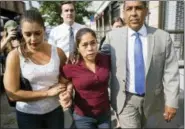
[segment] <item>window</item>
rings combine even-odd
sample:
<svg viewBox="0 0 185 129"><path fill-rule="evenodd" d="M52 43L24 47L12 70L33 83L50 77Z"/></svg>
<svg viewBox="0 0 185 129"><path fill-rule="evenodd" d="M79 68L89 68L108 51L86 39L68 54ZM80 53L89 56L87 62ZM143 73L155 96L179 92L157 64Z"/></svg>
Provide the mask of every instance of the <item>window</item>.
<svg viewBox="0 0 185 129"><path fill-rule="evenodd" d="M164 28L163 29L169 32L174 43L175 49L177 53L177 56L179 60L183 60L184 56L184 2L182 1L165 1L164 6L164 21L162 21L163 23Z"/></svg>

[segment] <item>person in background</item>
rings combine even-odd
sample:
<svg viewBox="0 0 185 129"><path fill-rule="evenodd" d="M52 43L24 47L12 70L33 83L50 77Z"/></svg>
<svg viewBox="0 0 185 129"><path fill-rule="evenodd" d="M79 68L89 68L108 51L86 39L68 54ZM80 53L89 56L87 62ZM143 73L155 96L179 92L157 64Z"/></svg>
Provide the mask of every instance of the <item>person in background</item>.
<svg viewBox="0 0 185 129"><path fill-rule="evenodd" d="M44 40L44 36L45 32L44 22L41 15L38 11L34 10L26 10L21 19L21 28L24 41L18 48L11 51L8 55L6 63L6 67L4 77L4 83L7 94L11 101L16 101L16 112L18 127L21 129L32 129L45 128L60 129L64 128L64 120L63 111L58 100L59 99L58 94L67 89L64 85L59 77L59 68L63 66L66 61L66 57L64 53L61 49L56 47L49 44ZM25 78L29 80L32 90L27 91L20 89L20 73ZM71 86L66 87L68 88Z"/></svg>
<svg viewBox="0 0 185 129"><path fill-rule="evenodd" d="M111 25L112 29L117 28L119 28L125 26L125 22L123 21L121 17L118 17L114 18ZM100 50L104 41L105 41L106 37L105 35L101 40L100 42L99 49Z"/></svg>
<svg viewBox="0 0 185 129"><path fill-rule="evenodd" d="M0 49L1 47L0 52L2 53L3 51L6 56L11 50L12 50L16 47L20 45L21 36L19 32L18 34L18 25L15 21L11 20L9 20L5 23L4 28L2 39L0 45Z"/></svg>
<svg viewBox="0 0 185 129"><path fill-rule="evenodd" d="M84 27L86 27L85 26L75 22L75 3L72 1L62 1L61 4L61 16L63 19L63 23L60 25L51 30L48 41L50 44L55 45L60 48L64 51L67 57L69 57L70 53L72 54L74 51L75 40L75 36L78 30Z"/></svg>
<svg viewBox="0 0 185 129"><path fill-rule="evenodd" d="M112 28L119 28L125 26L125 23L121 17L117 17L113 19L112 24Z"/></svg>
<svg viewBox="0 0 185 129"><path fill-rule="evenodd" d="M179 74L178 63L172 40L169 33L168 33L163 30L151 27L145 24L145 19L148 13L147 1L124 1L124 16L127 26L120 28L115 29L107 33L105 42L102 47L101 51L105 53L110 54L111 58L111 78L110 82L111 90L111 104L114 110L117 112L118 118L121 128L162 128L162 124L161 126L160 123L164 123L172 121L176 114L178 106L179 94L179 86L180 80Z"/></svg>
<svg viewBox="0 0 185 129"><path fill-rule="evenodd" d="M108 91L108 86L110 67L110 57L107 55L98 53L98 45L96 35L94 31L88 28L82 28L77 32L76 37L76 59L74 64L68 64L61 68L61 72L66 79L72 81L74 88L75 92L74 101L74 107L73 118L76 129L86 129L106 128L106 129L110 128L110 109ZM65 108L67 107L69 100L65 100L64 93L60 93L60 99L61 105Z"/></svg>
<svg viewBox="0 0 185 129"><path fill-rule="evenodd" d="M9 52L12 51L12 50L20 45L20 42L22 37L18 31L18 24L13 20L9 20L5 23L2 33L1 31L2 37L0 39L0 66L1 64L0 69L1 67L0 76L1 79L0 82L2 84L1 87L2 91L4 91L3 80L3 74L4 74L6 58Z"/></svg>

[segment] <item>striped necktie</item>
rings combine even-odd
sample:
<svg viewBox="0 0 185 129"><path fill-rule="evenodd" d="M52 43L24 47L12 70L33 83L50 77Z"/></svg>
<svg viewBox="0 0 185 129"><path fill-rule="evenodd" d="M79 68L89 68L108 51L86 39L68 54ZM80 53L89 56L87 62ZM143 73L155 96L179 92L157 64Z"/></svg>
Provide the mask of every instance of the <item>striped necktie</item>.
<svg viewBox="0 0 185 129"><path fill-rule="evenodd" d="M69 53L73 53L74 51L74 44L75 46L74 36L73 29L70 25L69 32Z"/></svg>

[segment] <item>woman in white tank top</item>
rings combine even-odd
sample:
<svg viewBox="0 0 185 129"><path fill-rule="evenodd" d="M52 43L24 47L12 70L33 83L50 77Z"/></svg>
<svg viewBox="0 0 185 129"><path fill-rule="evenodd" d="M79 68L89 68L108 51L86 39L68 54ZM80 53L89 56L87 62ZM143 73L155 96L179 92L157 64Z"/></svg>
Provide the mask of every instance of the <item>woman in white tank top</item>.
<svg viewBox="0 0 185 129"><path fill-rule="evenodd" d="M18 48L12 51L8 54L5 73L4 76L4 83L6 91L11 101L16 101L16 109L17 119L18 125L20 129L30 129L45 128L60 129L64 128L64 118L62 109L58 100L58 94L66 90L64 84L60 83L59 74L59 67L63 66L66 61L66 57L63 51L60 49L50 45L44 40L44 23L42 18L39 12L32 10L26 11L21 20L21 24L22 32L25 43ZM20 71L24 77L28 79L32 87L32 91L25 91L20 89Z"/></svg>

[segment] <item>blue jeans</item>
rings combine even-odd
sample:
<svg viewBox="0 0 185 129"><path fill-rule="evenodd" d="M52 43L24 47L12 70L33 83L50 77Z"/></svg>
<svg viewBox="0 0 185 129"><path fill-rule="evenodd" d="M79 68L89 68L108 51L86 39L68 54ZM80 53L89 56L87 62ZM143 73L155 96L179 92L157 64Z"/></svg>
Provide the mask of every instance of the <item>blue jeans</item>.
<svg viewBox="0 0 185 129"><path fill-rule="evenodd" d="M47 129L45 128L54 129L63 129L64 127L64 116L63 111L61 107L61 106L52 111L48 113L42 115L34 114L29 114L21 112L16 110L16 113L17 121L19 129Z"/></svg>
<svg viewBox="0 0 185 129"><path fill-rule="evenodd" d="M79 115L74 112L73 114L73 118L76 129L96 129L100 128L101 129L106 128L106 129L110 128L110 113L106 113L102 115L96 117L82 116Z"/></svg>

